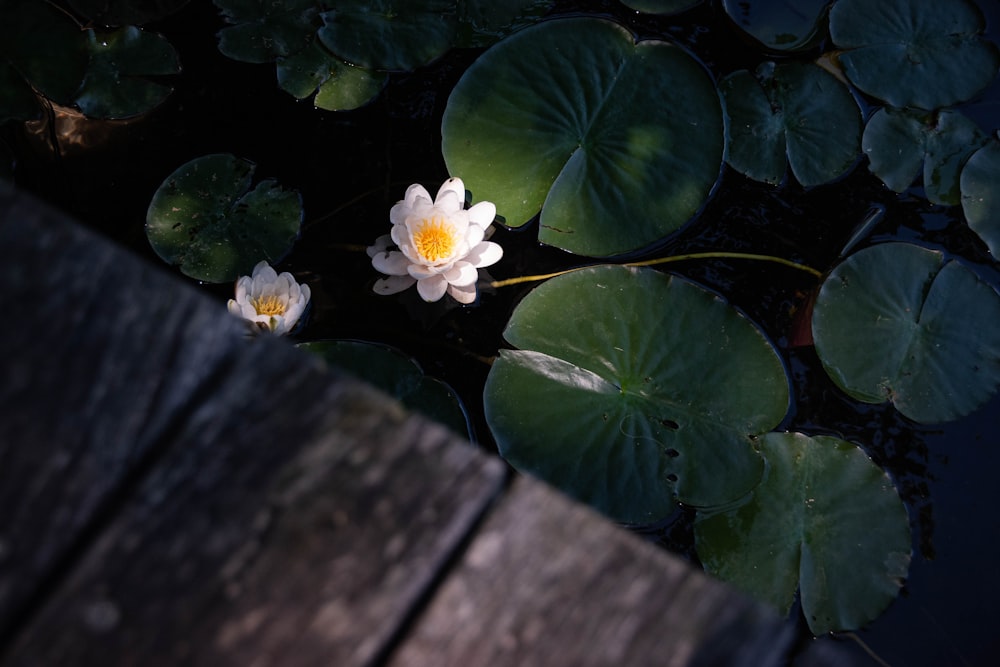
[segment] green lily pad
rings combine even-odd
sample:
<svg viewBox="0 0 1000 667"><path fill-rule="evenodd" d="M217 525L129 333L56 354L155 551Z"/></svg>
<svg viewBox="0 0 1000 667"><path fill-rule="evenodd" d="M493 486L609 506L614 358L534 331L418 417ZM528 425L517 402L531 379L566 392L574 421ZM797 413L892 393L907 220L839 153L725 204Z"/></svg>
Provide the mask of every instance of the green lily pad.
<svg viewBox="0 0 1000 667"><path fill-rule="evenodd" d="M923 164L923 183L927 198L934 204L957 205L960 201L959 177L965 162L973 152L985 144L987 137L976 124L958 111L927 112L918 110L901 110L888 107L878 110L869 120L862 139L863 150L869 157L871 170L892 190L900 192L910 187Z"/></svg>
<svg viewBox="0 0 1000 667"><path fill-rule="evenodd" d="M301 343L296 346L321 357L327 362L372 384L401 402L407 407L447 426L460 435L472 439L468 416L456 394L447 384L438 379L426 376L417 362L397 349L376 343L348 340L332 340Z"/></svg>
<svg viewBox="0 0 1000 667"><path fill-rule="evenodd" d="M698 516L695 525L696 550L706 570L785 613L789 612L796 589L800 587L802 609L813 635L853 630L876 618L898 594L910 566L911 538L907 512L890 479L854 444L828 436L809 437L798 433L769 433L758 443L769 468L766 478L753 492L749 501L733 510Z"/></svg>
<svg viewBox="0 0 1000 667"><path fill-rule="evenodd" d="M222 13L223 18L232 25L219 31L218 36L220 52L229 58L243 62L256 63L273 62L280 57L292 55L304 49L315 37L318 11L315 0L284 0L280 2L265 2L261 0L213 0Z"/></svg>
<svg viewBox="0 0 1000 667"><path fill-rule="evenodd" d="M90 63L75 102L85 115L96 118L125 118L148 112L163 102L172 91L170 86L150 80L146 77L176 74L181 70L176 51L164 37L158 34L145 32L134 26L126 26L111 32L87 31L87 43L90 56Z"/></svg>
<svg viewBox="0 0 1000 667"><path fill-rule="evenodd" d="M812 47L822 33L823 23L830 0L796 0L794 10L787 0L723 0L723 7L733 23L767 48L778 51L795 51Z"/></svg>
<svg viewBox="0 0 1000 667"><path fill-rule="evenodd" d="M971 98L992 82L1000 65L1000 55L996 46L983 37L984 20L977 7L966 0L878 0L838 0L830 11L830 31L833 42L845 51L839 54L839 61L850 81L863 91L898 108L913 107L929 110L953 105Z"/></svg>
<svg viewBox="0 0 1000 667"><path fill-rule="evenodd" d="M312 44L294 55L277 59L277 76L280 87L300 100L316 92L314 103L316 107L328 110L347 110L361 107L376 97L384 87L387 77L384 73L348 65L325 49L316 39Z"/></svg>
<svg viewBox="0 0 1000 667"><path fill-rule="evenodd" d="M457 30L456 0L337 0L334 8L321 14L324 22L318 33L320 39L328 49L351 64L373 69L408 71L429 63L444 54L452 45Z"/></svg>
<svg viewBox="0 0 1000 667"><path fill-rule="evenodd" d="M155 252L168 263L179 266L184 274L201 281L216 283L231 281L244 274L248 275L255 264L263 259L276 265L291 248L298 235L302 217L301 197L296 191L283 189L274 180L264 180L251 189L254 164L229 154L214 154L197 158L183 165L165 179L154 195L147 212L146 234Z"/></svg>
<svg viewBox="0 0 1000 667"><path fill-rule="evenodd" d="M727 161L734 169L755 180L776 184L784 178L788 165L798 182L807 187L832 181L847 172L857 160L859 154L862 122L860 109L846 86L829 72L814 64L789 62L781 64L763 63L754 75L743 69L723 78L719 86L727 118Z"/></svg>
<svg viewBox="0 0 1000 667"><path fill-rule="evenodd" d="M614 23L594 18L571 18L546 21L515 33L487 51L466 71L449 98L442 122L442 149L449 172L460 175L473 196L494 202L508 226L523 226L540 211L539 241L582 255L608 256L641 248L680 228L703 206L719 176L724 142L720 103L714 85L703 67L679 47L660 41L634 42L628 31Z"/></svg>
<svg viewBox="0 0 1000 667"><path fill-rule="evenodd" d="M1000 143L994 139L971 156L965 164L960 176L961 203L968 224L986 243L994 257L1000 257Z"/></svg>
<svg viewBox="0 0 1000 667"><path fill-rule="evenodd" d="M972 412L990 398L1000 383L1000 294L957 261L946 261L941 253L906 243L886 243L867 248L852 255L833 270L822 286L814 305L812 327L816 350L828 374L841 389L858 400L870 403L892 402L903 415L919 423L947 422Z"/></svg>
<svg viewBox="0 0 1000 667"><path fill-rule="evenodd" d="M0 62L12 67L36 92L57 103L67 106L71 104L83 78L88 61L84 33L63 13L44 2L9 2L0 2L0 15L4 16L0 24ZM15 94L15 106L23 108L24 98Z"/></svg>
<svg viewBox="0 0 1000 667"><path fill-rule="evenodd" d="M763 465L751 442L755 436L773 429L785 416L789 403L788 383L783 364L766 338L753 324L717 296L692 283L653 270L606 265L584 269L549 280L529 293L516 308L503 335L517 350L501 350L490 371L484 391L485 416L503 457L519 470L536 475L618 521L633 523L649 522L669 514L677 500L696 506L713 506L740 498L758 483Z"/></svg>
<svg viewBox="0 0 1000 667"><path fill-rule="evenodd" d="M682 12L701 3L703 0L622 0L622 4L628 7L641 12L646 13L669 15Z"/></svg>

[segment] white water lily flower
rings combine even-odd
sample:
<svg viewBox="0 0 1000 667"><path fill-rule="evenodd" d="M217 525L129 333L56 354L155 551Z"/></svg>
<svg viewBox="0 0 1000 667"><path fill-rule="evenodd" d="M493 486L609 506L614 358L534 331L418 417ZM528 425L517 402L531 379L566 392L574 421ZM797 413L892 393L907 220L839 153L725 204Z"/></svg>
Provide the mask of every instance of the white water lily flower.
<svg viewBox="0 0 1000 667"><path fill-rule="evenodd" d="M381 294L393 294L406 289L416 283L419 296L427 302L437 301L447 293L464 305L475 301L478 269L495 264L502 256L502 249L498 244L484 240L496 214L496 206L490 202L480 202L468 209L464 208L465 188L461 178L450 178L443 183L433 201L425 188L418 184L410 185L402 199L390 209L391 234L378 238L368 251L375 269L388 276L375 282L374 290ZM389 249L394 244L399 250Z"/></svg>
<svg viewBox="0 0 1000 667"><path fill-rule="evenodd" d="M261 261L254 268L251 276L243 276L236 281L235 298L228 301L228 308L231 313L253 323L262 330L266 330L278 335L286 334L295 326L307 306L311 296L309 285L297 283L292 275L286 272L279 274L265 261Z"/></svg>

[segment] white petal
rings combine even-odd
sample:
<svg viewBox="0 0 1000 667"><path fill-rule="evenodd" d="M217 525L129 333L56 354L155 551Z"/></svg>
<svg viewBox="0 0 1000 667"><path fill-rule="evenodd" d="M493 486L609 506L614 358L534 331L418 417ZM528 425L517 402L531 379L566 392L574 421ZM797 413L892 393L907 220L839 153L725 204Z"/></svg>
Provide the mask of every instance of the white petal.
<svg viewBox="0 0 1000 667"><path fill-rule="evenodd" d="M236 285L235 294L236 301L241 303L246 302L248 293L252 288L252 278L245 276L238 278Z"/></svg>
<svg viewBox="0 0 1000 667"><path fill-rule="evenodd" d="M261 261L254 267L252 275L254 282L263 281L269 283L275 281L277 277L277 273L274 268L269 265L266 261Z"/></svg>
<svg viewBox="0 0 1000 667"><path fill-rule="evenodd" d="M246 303L241 304L241 316L245 319L252 321L257 321L260 316L258 314L255 308L250 304Z"/></svg>
<svg viewBox="0 0 1000 667"><path fill-rule="evenodd" d="M398 276L407 275L407 269L411 262L400 251L392 251L386 253L378 254L372 258L372 264L375 269L381 273L392 276Z"/></svg>
<svg viewBox="0 0 1000 667"><path fill-rule="evenodd" d="M393 225L402 224L406 217L412 213L412 207L408 204L402 201L395 203L391 208L389 215L390 221Z"/></svg>
<svg viewBox="0 0 1000 667"><path fill-rule="evenodd" d="M469 218L473 223L485 228L492 224L496 216L496 206L492 202L484 201L474 205L468 210Z"/></svg>
<svg viewBox="0 0 1000 667"><path fill-rule="evenodd" d="M441 267L429 266L421 264L411 264L407 266L407 271L410 276L418 280L426 279L444 273Z"/></svg>
<svg viewBox="0 0 1000 667"><path fill-rule="evenodd" d="M447 289L448 284L444 277L439 275L436 275L425 279L417 281L417 287L418 293L423 300L427 302L434 302L440 300L444 295Z"/></svg>
<svg viewBox="0 0 1000 667"><path fill-rule="evenodd" d="M449 284L459 287L475 284L478 278L478 270L471 264L464 261L460 261L450 270L443 274Z"/></svg>
<svg viewBox="0 0 1000 667"><path fill-rule="evenodd" d="M234 315L238 317L242 317L242 309L239 303L235 299L230 299L227 303L227 307L229 312Z"/></svg>
<svg viewBox="0 0 1000 667"><path fill-rule="evenodd" d="M466 193L464 183L461 178L453 177L446 180L439 189L435 198L435 205L439 204L443 199L447 192L451 192L455 193L459 209L464 209L465 195Z"/></svg>
<svg viewBox="0 0 1000 667"><path fill-rule="evenodd" d="M378 236L373 245L366 248L366 252L369 257L373 257L377 254L387 251L390 245L392 245L392 240L389 234Z"/></svg>
<svg viewBox="0 0 1000 667"><path fill-rule="evenodd" d="M383 279L376 280L372 290L381 295L391 295L402 291L413 285L416 281L408 275L404 276L398 276L394 275Z"/></svg>
<svg viewBox="0 0 1000 667"><path fill-rule="evenodd" d="M482 242L472 249L464 259L476 267L485 267L493 265L502 258L503 252L502 248L499 244L491 242Z"/></svg>
<svg viewBox="0 0 1000 667"><path fill-rule="evenodd" d="M474 224L469 226L466 236L466 241L470 249L476 246L484 240L484 228ZM467 255L468 250L466 252Z"/></svg>
<svg viewBox="0 0 1000 667"><path fill-rule="evenodd" d="M303 309L308 304L311 299L311 290L308 284L302 284L300 288L300 300L303 305Z"/></svg>
<svg viewBox="0 0 1000 667"><path fill-rule="evenodd" d="M402 225L394 225L390 234L391 241L401 248L405 244L410 243L411 235L409 229L409 221L413 218L407 218L407 221Z"/></svg>
<svg viewBox="0 0 1000 667"><path fill-rule="evenodd" d="M424 203L428 205L432 203L429 193L421 184L412 184L407 189L402 202L411 208Z"/></svg>
<svg viewBox="0 0 1000 667"><path fill-rule="evenodd" d="M475 283L465 286L449 285L447 292L458 302L466 305L474 302L477 294Z"/></svg>

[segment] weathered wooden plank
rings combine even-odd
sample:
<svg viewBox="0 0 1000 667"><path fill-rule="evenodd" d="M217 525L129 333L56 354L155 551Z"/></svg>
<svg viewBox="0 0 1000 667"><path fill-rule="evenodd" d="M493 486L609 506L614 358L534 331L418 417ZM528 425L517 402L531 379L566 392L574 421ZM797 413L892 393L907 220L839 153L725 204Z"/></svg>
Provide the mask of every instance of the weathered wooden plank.
<svg viewBox="0 0 1000 667"><path fill-rule="evenodd" d="M795 631L773 613L669 555L528 478L519 478L479 531L464 556L388 664L392 667L498 665L532 667L633 665L759 667L784 664Z"/></svg>
<svg viewBox="0 0 1000 667"><path fill-rule="evenodd" d="M3 665L251 665L290 664L370 665L392 638L504 482L505 468L440 427L404 412L399 405L357 381L327 372L319 363L279 339L245 340L240 325L219 305L0 185L0 289L19 326L0 329L0 340L11 354L0 380L0 407L5 432L0 448L0 603L9 642Z"/></svg>

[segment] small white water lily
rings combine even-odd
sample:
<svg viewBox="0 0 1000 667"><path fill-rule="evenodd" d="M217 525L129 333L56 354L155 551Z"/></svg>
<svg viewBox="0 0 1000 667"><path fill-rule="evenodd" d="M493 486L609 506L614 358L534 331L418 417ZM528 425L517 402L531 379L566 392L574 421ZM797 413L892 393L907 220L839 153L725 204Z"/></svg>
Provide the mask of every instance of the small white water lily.
<svg viewBox="0 0 1000 667"><path fill-rule="evenodd" d="M242 276L237 280L235 288L235 299L228 300L228 308L231 313L253 323L262 330L266 330L278 335L287 334L296 324L307 306L311 296L309 285L297 283L292 275L286 272L279 274L265 261L261 261L254 268L251 276Z"/></svg>
<svg viewBox="0 0 1000 667"><path fill-rule="evenodd" d="M496 206L490 202L480 202L468 209L464 209L465 189L463 181L458 177L445 180L433 201L427 190L419 184L410 185L403 198L390 209L391 233L378 238L368 251L375 269L388 277L375 281L374 290L380 294L395 294L416 283L419 296L427 302L439 301L446 292L463 305L475 301L478 269L495 264L502 256L502 249L498 244L484 240L496 214ZM389 249L394 244L399 250Z"/></svg>

